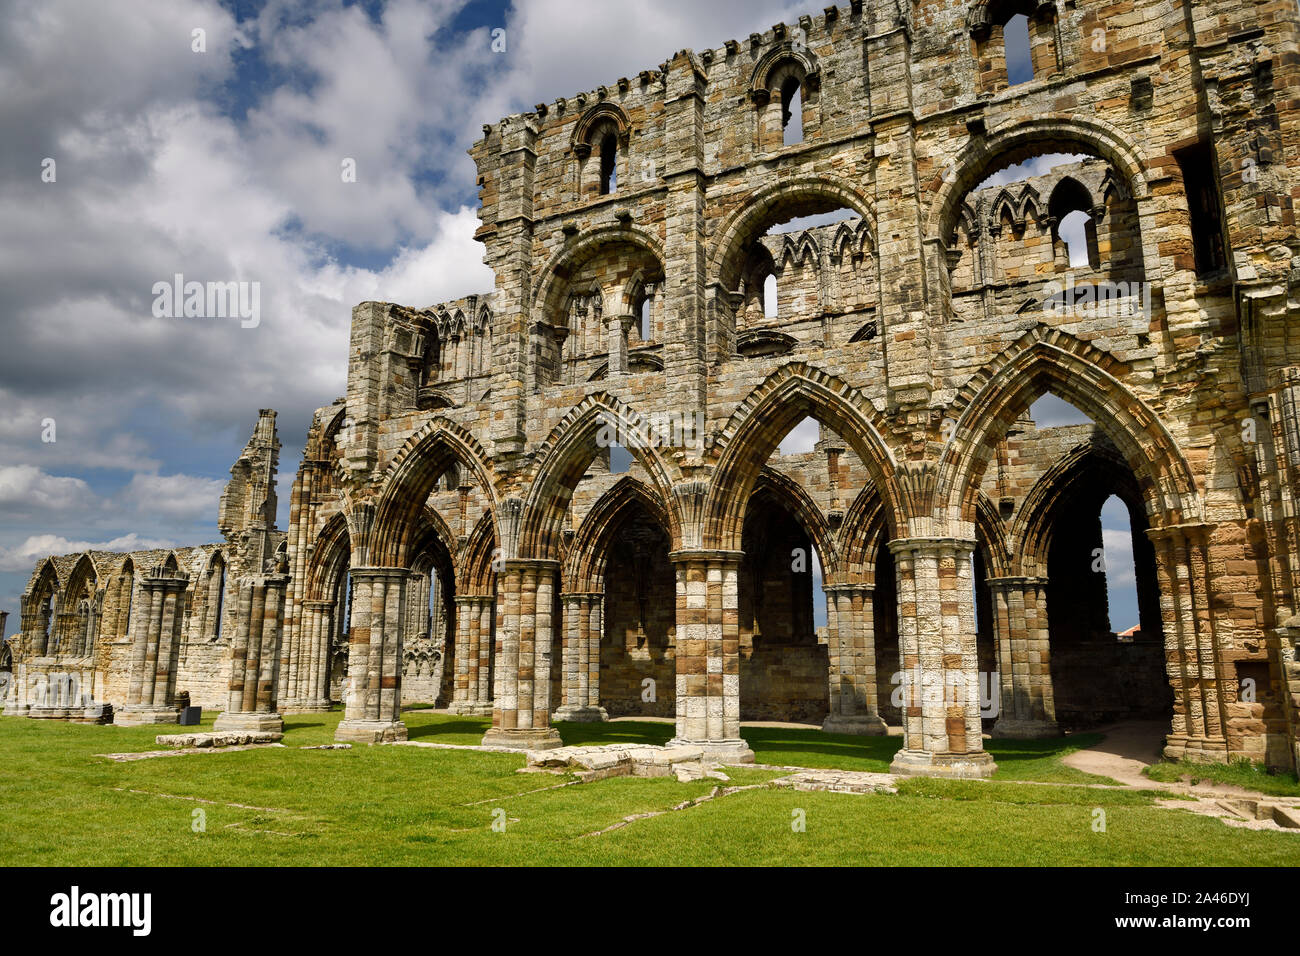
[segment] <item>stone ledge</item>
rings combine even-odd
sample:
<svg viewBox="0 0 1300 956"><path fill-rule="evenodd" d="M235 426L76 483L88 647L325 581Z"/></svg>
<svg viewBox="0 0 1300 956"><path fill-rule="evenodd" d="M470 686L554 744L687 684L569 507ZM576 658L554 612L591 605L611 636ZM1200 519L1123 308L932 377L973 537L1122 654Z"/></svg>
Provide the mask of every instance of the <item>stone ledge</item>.
<svg viewBox="0 0 1300 956"><path fill-rule="evenodd" d="M683 782L708 778L725 781L729 779L719 771L719 764L705 759L702 748L686 746L659 747L648 745L609 745L584 747L564 747L551 750L527 752L525 772L572 772L585 782L617 776L660 777L675 776Z"/></svg>
<svg viewBox="0 0 1300 956"><path fill-rule="evenodd" d="M261 731L230 731L224 732L160 735L155 738L155 743L161 746L179 749L202 749L279 743L284 736L281 732Z"/></svg>

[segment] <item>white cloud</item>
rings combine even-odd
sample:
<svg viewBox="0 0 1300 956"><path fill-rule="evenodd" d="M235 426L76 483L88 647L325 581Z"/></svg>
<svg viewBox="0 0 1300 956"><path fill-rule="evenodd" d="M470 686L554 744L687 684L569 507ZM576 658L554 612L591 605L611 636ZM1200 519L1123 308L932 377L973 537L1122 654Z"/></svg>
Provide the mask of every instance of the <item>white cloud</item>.
<svg viewBox="0 0 1300 956"><path fill-rule="evenodd" d="M1134 568L1131 531L1125 529L1103 528L1103 538L1107 583L1111 588L1135 586L1136 577Z"/></svg>
<svg viewBox="0 0 1300 956"><path fill-rule="evenodd" d="M194 522L214 519L224 485L223 481L186 475L154 475L136 474L118 496L123 503L141 512L150 512L159 517Z"/></svg>
<svg viewBox="0 0 1300 956"><path fill-rule="evenodd" d="M62 555L73 554L88 550L123 552L171 548L176 546L174 542L166 539L148 539L132 533L108 540L97 542L77 540L50 534L34 535L12 548L0 548L0 571L19 572L31 571L37 561L49 555Z"/></svg>
<svg viewBox="0 0 1300 956"><path fill-rule="evenodd" d="M820 436L820 426L817 420L812 418L806 418L791 430L779 446L778 453L782 455L795 455L811 453Z"/></svg>
<svg viewBox="0 0 1300 956"><path fill-rule="evenodd" d="M80 479L50 475L32 465L0 467L0 512L11 518L39 512L46 513L85 509L94 505L96 497L86 482Z"/></svg>

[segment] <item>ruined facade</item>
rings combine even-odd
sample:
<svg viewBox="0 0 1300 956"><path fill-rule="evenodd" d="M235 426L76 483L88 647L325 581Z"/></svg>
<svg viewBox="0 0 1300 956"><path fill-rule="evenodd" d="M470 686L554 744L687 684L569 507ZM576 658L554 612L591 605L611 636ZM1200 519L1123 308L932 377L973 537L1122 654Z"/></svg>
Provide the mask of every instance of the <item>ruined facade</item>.
<svg viewBox="0 0 1300 956"><path fill-rule="evenodd" d="M526 749L559 744L552 722L637 714L675 717L677 737L724 759L746 760L742 719L820 720L828 731L868 734L901 725L900 772L991 774L981 735L1036 736L1130 715L1166 719L1168 756L1296 765L1300 556L1293 492L1300 469L1300 247L1293 208L1300 186L1296 5L1288 0L1145 1L1120 7L1097 0L884 0L832 8L704 52L680 51L656 68L491 124L474 148L492 293L427 308L368 302L354 310L346 398L317 413L291 496L275 706L282 712L346 704L340 740L401 739L403 698L493 717L487 742ZM1116 637L1106 618L1098 510L1112 494L1130 511L1141 626L1134 637ZM32 578L16 660L41 660L44 596L60 581L59 616L78 603L74 569L51 561ZM260 527L259 559L276 542L250 499L228 493L221 507L226 538ZM1048 392L1078 407L1094 424L1040 429L1028 412ZM786 433L810 416L822 426L814 453L776 455ZM812 615L814 565L820 565L828 624L819 634ZM1029 32L1028 63L1010 63L1009 28ZM59 647L76 645L91 625L68 618ZM981 705L981 686L996 672L995 709ZM1008 168L1057 153L1065 161Z"/></svg>

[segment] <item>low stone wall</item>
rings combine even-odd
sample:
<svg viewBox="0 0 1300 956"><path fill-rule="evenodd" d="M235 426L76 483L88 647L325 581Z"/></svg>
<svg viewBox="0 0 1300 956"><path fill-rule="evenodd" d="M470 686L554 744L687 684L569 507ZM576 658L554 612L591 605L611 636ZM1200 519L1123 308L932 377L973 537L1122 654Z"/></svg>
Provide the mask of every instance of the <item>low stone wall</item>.
<svg viewBox="0 0 1300 956"><path fill-rule="evenodd" d="M758 721L785 721L822 724L829 711L829 649L823 644L785 645L760 643L748 656L742 652L740 664L740 698L741 720Z"/></svg>
<svg viewBox="0 0 1300 956"><path fill-rule="evenodd" d="M1064 728L1083 728L1128 719L1167 719L1172 710L1172 691L1165 671L1165 653L1162 645L1152 642L1123 643L1112 637L1075 643L1053 642L1051 649L1051 667L1057 719Z"/></svg>
<svg viewBox="0 0 1300 956"><path fill-rule="evenodd" d="M228 704L230 675L229 647L224 640L210 643L188 643L182 647L178 662L176 692L189 691L192 706L200 706L206 710L224 710Z"/></svg>

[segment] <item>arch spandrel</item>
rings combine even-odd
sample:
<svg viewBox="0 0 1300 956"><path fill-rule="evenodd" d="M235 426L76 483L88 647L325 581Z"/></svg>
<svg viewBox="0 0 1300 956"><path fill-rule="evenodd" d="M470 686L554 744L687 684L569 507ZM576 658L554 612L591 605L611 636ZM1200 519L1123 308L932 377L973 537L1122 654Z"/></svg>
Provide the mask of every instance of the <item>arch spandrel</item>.
<svg viewBox="0 0 1300 956"><path fill-rule="evenodd" d="M370 565L385 567L404 567L411 557L410 548L427 500L438 480L453 465L460 464L472 472L492 511L498 510L499 500L497 480L488 457L472 434L461 426L444 419L436 419L417 431L403 446L387 469L380 483L380 494L374 506L373 524L366 539L361 541L354 528L354 548L366 547Z"/></svg>
<svg viewBox="0 0 1300 956"><path fill-rule="evenodd" d="M1156 414L1123 383L1127 367L1073 337L1041 326L1026 335L971 380L958 397L955 429L938 465L935 498L937 515L947 521L974 524L980 484L995 446L1021 413L1042 395L1051 392L1075 405L1096 423L1116 447L1137 478L1150 524L1155 527L1201 520L1202 504L1195 476L1177 444Z"/></svg>
<svg viewBox="0 0 1300 956"><path fill-rule="evenodd" d="M882 416L867 399L845 382L803 363L792 362L779 369L742 401L713 445L717 460L705 500L699 532L703 546L723 550L739 550L745 505L764 466L789 431L804 418L813 417L847 441L864 465L887 507L888 525L892 530L906 523L898 509L901 498L894 457L883 436L886 427Z"/></svg>
<svg viewBox="0 0 1300 956"><path fill-rule="evenodd" d="M573 493L595 456L598 439L602 432L612 433L645 472L656 494L665 502L672 502L673 474L664 458L654 447L654 438L639 415L616 397L602 392L589 396L571 410L553 429L536 454L538 462L522 505L518 550L521 557L556 559L560 553L560 535ZM668 530L675 547L681 539L681 524L674 508L667 506Z"/></svg>

